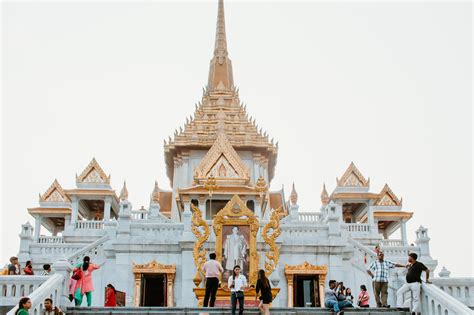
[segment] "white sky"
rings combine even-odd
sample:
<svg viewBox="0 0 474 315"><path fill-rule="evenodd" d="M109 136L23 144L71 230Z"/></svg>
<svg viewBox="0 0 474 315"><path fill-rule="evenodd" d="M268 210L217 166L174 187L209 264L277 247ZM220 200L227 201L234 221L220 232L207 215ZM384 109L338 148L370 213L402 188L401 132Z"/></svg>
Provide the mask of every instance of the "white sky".
<svg viewBox="0 0 474 315"><path fill-rule="evenodd" d="M296 185L302 210L315 212L320 206L319 196L324 181L330 193L352 159L366 177L371 177L371 191L379 192L386 181L404 202L404 209L416 212L408 225L409 241L415 240L414 232L421 224L429 228L432 256L456 275L472 275L472 110L471 106L472 64L471 3L361 3L226 2L226 23L229 49L234 69L234 78L249 112L279 143L279 156L272 190L285 185L287 196L293 180ZM163 157L163 141L192 113L205 85L214 42L217 1L185 3L147 1L94 3L4 2L2 21L2 112L2 203L0 264L18 252L20 225L27 221L34 222L25 209L37 205L39 192L43 193L56 177L65 188L74 188L75 178L95 155L106 172L112 174L112 185L118 192L125 178L134 207L147 206L155 178L163 188L169 188Z"/></svg>

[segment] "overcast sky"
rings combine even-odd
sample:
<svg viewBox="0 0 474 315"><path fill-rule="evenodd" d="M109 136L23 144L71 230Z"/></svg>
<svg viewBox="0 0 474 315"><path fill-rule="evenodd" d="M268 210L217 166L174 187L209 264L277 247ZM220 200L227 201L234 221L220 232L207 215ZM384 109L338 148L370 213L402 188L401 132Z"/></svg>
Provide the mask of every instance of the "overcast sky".
<svg viewBox="0 0 474 315"><path fill-rule="evenodd" d="M379 192L386 182L403 201L405 210L415 212L408 224L409 242L415 241L414 231L421 225L429 228L432 256L458 276L472 275L472 207L471 8L469 3L363 3L225 2L226 24L229 50L234 70L234 80L250 114L279 142L279 155L272 190L285 185L287 197L293 180L299 195L299 203L303 211L319 211L321 187L326 182L329 192L352 160L370 180L372 192ZM164 188L169 188L163 157L163 141L192 113L205 85L214 42L217 2L135 2L95 3L3 2L2 81L2 211L0 264L6 263L8 257L18 253L20 225L28 220L34 225L25 208L37 205L39 192L43 193L56 177L64 188L74 188L76 173L80 173L94 156L112 179L112 185L118 191L126 178L130 199L136 209L148 203L155 179Z"/></svg>

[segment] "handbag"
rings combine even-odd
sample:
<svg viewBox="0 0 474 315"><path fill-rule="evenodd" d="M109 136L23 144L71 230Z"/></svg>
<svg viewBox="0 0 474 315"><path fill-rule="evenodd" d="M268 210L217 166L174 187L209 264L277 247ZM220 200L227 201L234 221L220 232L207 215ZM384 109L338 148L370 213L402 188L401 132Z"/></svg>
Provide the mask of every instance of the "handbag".
<svg viewBox="0 0 474 315"><path fill-rule="evenodd" d="M82 269L80 267L79 269L75 271L71 277L73 280L77 280L76 281L81 279L83 275Z"/></svg>

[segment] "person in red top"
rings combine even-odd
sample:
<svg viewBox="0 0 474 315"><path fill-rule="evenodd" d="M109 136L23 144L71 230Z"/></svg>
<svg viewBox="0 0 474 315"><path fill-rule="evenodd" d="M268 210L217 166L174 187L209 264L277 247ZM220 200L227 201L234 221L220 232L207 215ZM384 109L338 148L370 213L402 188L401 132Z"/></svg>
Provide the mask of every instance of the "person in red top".
<svg viewBox="0 0 474 315"><path fill-rule="evenodd" d="M359 294L358 299L358 306L361 307L369 307L369 295L367 291L367 289L365 285L361 285L360 287L361 291Z"/></svg>
<svg viewBox="0 0 474 315"><path fill-rule="evenodd" d="M116 301L116 290L112 284L108 284L107 286L106 293L106 297L104 306L107 307L115 307L117 306Z"/></svg>
<svg viewBox="0 0 474 315"><path fill-rule="evenodd" d="M26 264L26 265L23 271L25 275L34 275L33 269L32 266L31 261L27 261Z"/></svg>

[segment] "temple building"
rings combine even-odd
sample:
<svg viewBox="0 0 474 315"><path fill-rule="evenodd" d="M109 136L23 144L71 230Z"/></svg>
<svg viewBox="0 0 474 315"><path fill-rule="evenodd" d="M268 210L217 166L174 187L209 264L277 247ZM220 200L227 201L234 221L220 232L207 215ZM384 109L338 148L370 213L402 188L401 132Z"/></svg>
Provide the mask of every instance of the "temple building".
<svg viewBox="0 0 474 315"><path fill-rule="evenodd" d="M21 265L32 259L35 272L39 274L44 263L51 263L58 274L88 256L103 267L94 272L93 305L104 305L104 287L110 282L122 293L125 306L151 306L194 307L202 305L204 294L204 281L202 266L213 251L225 269L216 304L229 305L229 295L225 282L235 262L239 262L251 285L255 285L258 269L264 269L273 287L273 307L322 307L324 302L324 291L329 279L335 279L356 290L363 283L371 290L372 281L366 272L368 266L376 257L374 247L379 244L389 260L404 263L409 252L418 253L419 260L435 271L438 262L430 256L428 229L420 226L415 235L407 235L406 226L412 217L412 209L404 209L402 201L388 186L371 188L370 181L354 164L341 165L341 174L330 193L322 184L320 212L308 212L298 204L297 184L293 184L290 191L269 189L275 174L279 144L248 115L234 82L232 64L227 46L223 0L218 1L216 36L207 85L199 102L183 127L179 127L164 143L164 157L171 190L162 189L158 182L150 183L150 199L148 208L134 208L126 186L112 188L106 162L93 159L76 178L76 187L63 187L56 179L39 198L39 205L28 209L35 222L22 224L19 257ZM390 276L389 303L395 305L395 292L404 280L403 275L396 271ZM56 297L61 300L67 278L49 286L59 288ZM49 235L40 235L41 226L47 229Z"/></svg>

